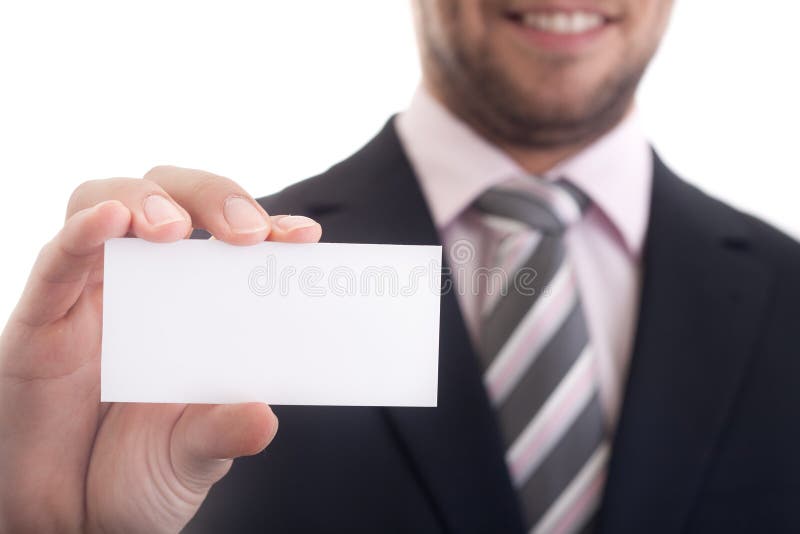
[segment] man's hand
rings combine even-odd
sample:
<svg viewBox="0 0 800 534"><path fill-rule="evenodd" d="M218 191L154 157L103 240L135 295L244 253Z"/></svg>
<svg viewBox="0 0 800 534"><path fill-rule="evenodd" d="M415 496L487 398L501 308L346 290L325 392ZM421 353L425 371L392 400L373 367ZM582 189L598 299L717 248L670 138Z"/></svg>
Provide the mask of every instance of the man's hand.
<svg viewBox="0 0 800 534"><path fill-rule="evenodd" d="M315 242L321 237L320 225L304 217L270 216L234 182L206 172L158 166L141 179L113 179L85 183L72 194L64 227L41 251L22 296L0 338L0 532L77 532L81 531L176 532L192 518L212 485L227 473L233 458L258 453L273 439L279 423L266 404L219 405L174 405L100 404L99 392L104 240L130 235L161 243L186 238L194 227L204 228L222 241L242 245L264 241Z"/></svg>

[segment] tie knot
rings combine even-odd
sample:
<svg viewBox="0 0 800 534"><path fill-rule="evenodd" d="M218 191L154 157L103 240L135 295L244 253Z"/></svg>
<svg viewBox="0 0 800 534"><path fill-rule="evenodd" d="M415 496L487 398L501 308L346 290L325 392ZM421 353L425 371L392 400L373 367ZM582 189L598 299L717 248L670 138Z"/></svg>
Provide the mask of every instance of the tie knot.
<svg viewBox="0 0 800 534"><path fill-rule="evenodd" d="M474 207L484 213L521 222L536 230L553 235L561 234L571 225L580 219L589 204L589 198L575 186L566 180L559 180L554 182L538 181L535 191L525 191L499 186L487 190L474 202Z"/></svg>

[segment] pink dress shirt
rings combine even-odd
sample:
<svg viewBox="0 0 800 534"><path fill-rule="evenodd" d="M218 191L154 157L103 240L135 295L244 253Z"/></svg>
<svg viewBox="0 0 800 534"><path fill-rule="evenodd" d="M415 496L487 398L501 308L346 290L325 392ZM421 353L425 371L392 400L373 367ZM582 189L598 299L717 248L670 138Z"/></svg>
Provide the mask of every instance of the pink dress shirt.
<svg viewBox="0 0 800 534"><path fill-rule="evenodd" d="M543 179L566 178L588 195L592 202L584 218L571 227L566 237L568 253L574 266L593 345L601 396L610 429L616 425L635 329L640 286L640 257L648 220L652 172L652 152L634 114L629 114L620 124L582 151L544 174ZM536 245L538 234L525 227L480 214L468 207L485 190L499 184L535 191L535 180L504 152L484 139L420 87L416 92L408 109L399 116L396 124L399 137L415 171L443 243L460 305L473 343L479 338L479 310L495 297L486 277L475 276L476 269L498 267L512 269Z"/></svg>

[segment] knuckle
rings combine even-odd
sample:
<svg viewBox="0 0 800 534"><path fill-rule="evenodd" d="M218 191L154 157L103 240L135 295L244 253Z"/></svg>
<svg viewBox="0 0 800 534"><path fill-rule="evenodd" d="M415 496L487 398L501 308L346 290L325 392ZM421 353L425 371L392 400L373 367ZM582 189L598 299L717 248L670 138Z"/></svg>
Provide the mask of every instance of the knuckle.
<svg viewBox="0 0 800 534"><path fill-rule="evenodd" d="M174 171L176 167L169 165L158 165L153 167L148 171L147 171L143 177L145 179L154 181L161 177L168 175Z"/></svg>
<svg viewBox="0 0 800 534"><path fill-rule="evenodd" d="M221 190L227 179L205 173L203 173L195 178L190 185L191 192L194 196L201 197L205 197L209 195L214 195L217 191Z"/></svg>
<svg viewBox="0 0 800 534"><path fill-rule="evenodd" d="M152 184L148 184L140 180L128 178L108 178L90 180L82 183L73 191L67 204L67 218L81 210L107 200L119 200L125 203L130 195L138 193L142 188L146 191L153 189Z"/></svg>
<svg viewBox="0 0 800 534"><path fill-rule="evenodd" d="M232 180L226 177L204 171L198 171L192 178L189 188L191 193L208 201L216 201L234 194L241 196L246 196L241 187Z"/></svg>
<svg viewBox="0 0 800 534"><path fill-rule="evenodd" d="M67 216L72 214L81 209L85 208L85 198L87 197L87 193L97 188L102 181L103 180L89 180L82 183L75 188L71 194L67 204Z"/></svg>

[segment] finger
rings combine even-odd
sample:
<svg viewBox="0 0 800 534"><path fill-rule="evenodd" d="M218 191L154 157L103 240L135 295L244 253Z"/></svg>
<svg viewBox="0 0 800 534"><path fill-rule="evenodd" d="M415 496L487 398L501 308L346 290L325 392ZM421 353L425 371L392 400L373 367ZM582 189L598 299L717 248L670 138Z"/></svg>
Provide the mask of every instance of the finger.
<svg viewBox="0 0 800 534"><path fill-rule="evenodd" d="M67 217L82 209L87 208L104 201L113 199L119 201L129 209L131 214L131 234L151 241L162 242L174 241L187 236L191 231L192 224L190 215L159 185L145 180L128 178L114 178L116 179L97 180L84 183L75 190L68 205Z"/></svg>
<svg viewBox="0 0 800 534"><path fill-rule="evenodd" d="M205 229L218 239L235 244L253 244L263 241L270 232L270 220L266 212L248 193L232 180L204 171L168 166L160 166L154 168L145 175L145 180L153 182L159 185L191 214L196 227Z"/></svg>
<svg viewBox="0 0 800 534"><path fill-rule="evenodd" d="M268 237L270 241L286 242L307 243L318 242L322 234L322 227L315 221L307 217L294 215L277 215L271 217L272 229Z"/></svg>
<svg viewBox="0 0 800 534"><path fill-rule="evenodd" d="M132 214L121 202L111 200L77 212L69 218L57 236L43 248L32 270L26 287L12 317L29 325L38 326L63 316L75 303L83 290L88 274L102 262L103 244L107 239L125 236L129 230Z"/></svg>
<svg viewBox="0 0 800 534"><path fill-rule="evenodd" d="M260 403L249 403L230 405L189 405L176 423L171 442L171 454L174 470L180 481L187 488L197 492L206 490L223 476L230 467L230 460L237 457L253 455L263 450L272 440L277 432L278 424L277 418L267 405Z"/></svg>

